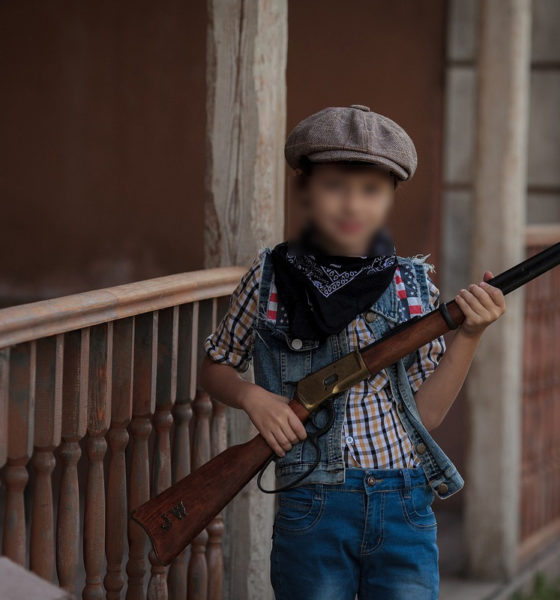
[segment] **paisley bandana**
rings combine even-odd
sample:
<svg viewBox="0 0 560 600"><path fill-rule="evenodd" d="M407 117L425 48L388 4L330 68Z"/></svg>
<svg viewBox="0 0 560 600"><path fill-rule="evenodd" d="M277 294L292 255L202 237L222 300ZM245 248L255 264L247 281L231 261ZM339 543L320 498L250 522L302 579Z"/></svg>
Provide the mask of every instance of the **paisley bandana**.
<svg viewBox="0 0 560 600"><path fill-rule="evenodd" d="M315 241L312 230L307 229L298 240L277 245L272 252L276 285L280 301L287 310L291 335L303 339L322 339L329 335L338 333L359 314L371 306L382 294L392 280L397 264L394 244L387 231L382 230L373 239L367 256L361 257L334 256L325 253Z"/></svg>

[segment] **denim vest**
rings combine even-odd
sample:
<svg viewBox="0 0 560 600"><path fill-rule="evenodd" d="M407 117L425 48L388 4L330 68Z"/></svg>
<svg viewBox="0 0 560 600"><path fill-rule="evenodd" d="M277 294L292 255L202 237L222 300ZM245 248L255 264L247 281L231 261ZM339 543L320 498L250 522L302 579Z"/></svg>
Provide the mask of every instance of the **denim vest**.
<svg viewBox="0 0 560 600"><path fill-rule="evenodd" d="M316 340L291 340L288 323L278 323L267 318L268 300L274 276L274 271L269 249L265 249L263 256L253 351L255 382L274 393L293 398L297 382L314 371L340 358L349 352L346 328L337 335L331 335L321 343ZM421 422L407 374L407 369L415 358L414 353L387 368L393 398L398 404L398 415L415 449L421 466L435 494L442 498L447 498L462 488L463 481L456 468L435 442ZM317 467L302 483L307 484L319 483L332 484L343 483L345 479L345 468L342 445L342 429L345 417L348 392L336 396L333 400L334 422L329 432L318 439L322 457ZM404 319L401 315L394 279L383 294L370 308L378 316L369 325L376 340ZM315 451L307 441L296 445L283 457L276 460L276 473L278 486L285 486L314 463ZM399 265L413 267L424 313L431 310L425 265L422 260L398 257ZM323 426L329 414L325 408L319 408L306 425L307 431Z"/></svg>

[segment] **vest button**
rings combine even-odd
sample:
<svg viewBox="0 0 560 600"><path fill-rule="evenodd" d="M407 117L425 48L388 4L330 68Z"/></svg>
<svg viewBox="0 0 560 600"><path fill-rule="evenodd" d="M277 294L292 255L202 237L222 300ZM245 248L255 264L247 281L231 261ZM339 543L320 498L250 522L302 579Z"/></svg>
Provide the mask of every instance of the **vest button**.
<svg viewBox="0 0 560 600"><path fill-rule="evenodd" d="M371 486L375 485L376 481L375 477L372 475L371 475L367 477L366 481L367 485Z"/></svg>
<svg viewBox="0 0 560 600"><path fill-rule="evenodd" d="M442 483L437 486L437 490L441 495L445 495L448 491L448 485L444 483Z"/></svg>
<svg viewBox="0 0 560 600"><path fill-rule="evenodd" d="M425 453L427 449L425 444L421 442L418 445L417 443L416 449L417 453L421 455Z"/></svg>
<svg viewBox="0 0 560 600"><path fill-rule="evenodd" d="M372 323L375 320L376 316L374 312L373 311L369 311L365 313L365 318L368 323Z"/></svg>
<svg viewBox="0 0 560 600"><path fill-rule="evenodd" d="M303 347L303 343L301 339L297 338L293 338L291 342L291 347L295 350L299 350Z"/></svg>
<svg viewBox="0 0 560 600"><path fill-rule="evenodd" d="M401 402L400 402L397 407L399 412L404 412L404 404Z"/></svg>

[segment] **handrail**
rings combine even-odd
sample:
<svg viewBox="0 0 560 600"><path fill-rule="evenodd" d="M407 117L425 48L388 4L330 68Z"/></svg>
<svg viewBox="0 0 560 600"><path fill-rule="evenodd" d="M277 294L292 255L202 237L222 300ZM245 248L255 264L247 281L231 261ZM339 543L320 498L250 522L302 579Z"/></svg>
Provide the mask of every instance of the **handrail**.
<svg viewBox="0 0 560 600"><path fill-rule="evenodd" d="M560 223L554 223L550 224L536 224L528 225L525 230L526 232L526 246L532 246L541 245L545 246L552 245L560 241Z"/></svg>
<svg viewBox="0 0 560 600"><path fill-rule="evenodd" d="M0 349L16 344L91 326L98 324L186 303L217 297L229 295L245 271L244 267L220 267L171 275L82 293L0 309Z"/></svg>

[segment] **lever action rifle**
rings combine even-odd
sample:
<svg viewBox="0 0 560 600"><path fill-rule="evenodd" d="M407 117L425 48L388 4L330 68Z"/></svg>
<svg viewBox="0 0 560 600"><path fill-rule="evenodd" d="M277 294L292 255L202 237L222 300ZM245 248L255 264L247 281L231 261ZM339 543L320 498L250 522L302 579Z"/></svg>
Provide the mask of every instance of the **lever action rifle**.
<svg viewBox="0 0 560 600"><path fill-rule="evenodd" d="M210 522L259 471L274 453L260 434L246 443L230 447L183 479L133 511L131 517L144 528L150 539L157 557L162 564L169 564ZM416 317L390 330L386 335L359 351L355 351L303 378L297 385L294 397L289 405L303 423L326 400L348 389L362 380L379 372L425 344L461 324L465 317L454 300L420 317ZM560 264L560 241L487 282L507 294L547 271Z"/></svg>

